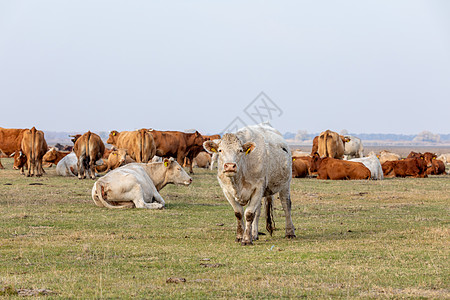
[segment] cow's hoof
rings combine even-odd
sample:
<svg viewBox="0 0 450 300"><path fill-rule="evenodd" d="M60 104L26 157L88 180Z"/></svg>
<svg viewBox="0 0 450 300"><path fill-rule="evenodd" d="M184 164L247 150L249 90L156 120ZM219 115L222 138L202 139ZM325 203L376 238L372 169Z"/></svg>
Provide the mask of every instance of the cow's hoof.
<svg viewBox="0 0 450 300"><path fill-rule="evenodd" d="M288 239L292 239L296 238L296 235L294 234L287 234L285 237Z"/></svg>
<svg viewBox="0 0 450 300"><path fill-rule="evenodd" d="M242 246L246 246L253 245L252 241L242 241L241 244Z"/></svg>

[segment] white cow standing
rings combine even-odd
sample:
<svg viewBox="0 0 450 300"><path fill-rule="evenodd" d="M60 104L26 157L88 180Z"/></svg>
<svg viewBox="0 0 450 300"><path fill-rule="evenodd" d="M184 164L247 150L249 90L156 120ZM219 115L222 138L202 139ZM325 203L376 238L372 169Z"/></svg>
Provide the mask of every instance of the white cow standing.
<svg viewBox="0 0 450 300"><path fill-rule="evenodd" d="M285 140L277 130L265 124L244 127L234 134L228 133L218 140L204 142L204 148L211 153L218 153L218 171L217 178L226 198L233 207L237 221L236 241L249 246L253 240L258 240L258 222L260 214L262 197L265 197L267 230L272 233L273 229L271 213L274 194L279 193L286 220L286 238L295 238L295 230L291 216L290 182L292 175L292 165L291 153ZM248 205L244 213L244 205Z"/></svg>
<svg viewBox="0 0 450 300"><path fill-rule="evenodd" d="M344 160L346 160L354 158L360 158L364 157L363 152L364 154L364 149L362 144L361 139L358 138L354 136L345 135L347 136L344 136L345 141L344 148Z"/></svg>
<svg viewBox="0 0 450 300"><path fill-rule="evenodd" d="M370 170L371 174L371 179L378 180L380 180L384 179L383 171L382 168L381 164L379 160L374 153L366 157L351 159L348 161L360 162L362 163Z"/></svg>
<svg viewBox="0 0 450 300"><path fill-rule="evenodd" d="M170 183L188 185L192 182L192 179L174 159L171 158L159 163L131 163L114 170L97 180L92 189L92 198L97 206L103 206L109 208L130 208L134 207L138 208L157 209L161 209L165 207L165 202L159 192L164 186Z"/></svg>

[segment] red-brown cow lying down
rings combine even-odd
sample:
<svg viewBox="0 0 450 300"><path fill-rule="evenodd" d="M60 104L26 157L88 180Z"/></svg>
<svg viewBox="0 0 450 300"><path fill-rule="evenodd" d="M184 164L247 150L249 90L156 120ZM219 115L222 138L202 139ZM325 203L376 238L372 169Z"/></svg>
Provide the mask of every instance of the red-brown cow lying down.
<svg viewBox="0 0 450 300"><path fill-rule="evenodd" d="M70 151L61 151L55 150L57 149L53 147L47 151L43 157L43 162L45 163L49 163L51 167L52 163L53 164L57 165L59 161L63 159L64 157L70 153Z"/></svg>
<svg viewBox="0 0 450 300"><path fill-rule="evenodd" d="M92 179L95 179L95 164L97 160L101 159L105 150L105 147L100 137L96 134L89 131L76 140L74 147L74 151L77 157L78 161L77 165L78 177L80 179L86 178L86 169Z"/></svg>
<svg viewBox="0 0 450 300"><path fill-rule="evenodd" d="M318 154L314 154L312 161L311 169L317 169L318 173L318 179L345 180L357 180L370 179L371 175L370 170L361 163L357 162L347 161L326 157L321 159Z"/></svg>
<svg viewBox="0 0 450 300"><path fill-rule="evenodd" d="M305 160L301 159L298 157L293 157L292 160L292 177L295 178L304 178L308 176L309 174L309 169L307 164Z"/></svg>
<svg viewBox="0 0 450 300"><path fill-rule="evenodd" d="M396 177L406 177L423 178L428 176L426 174L427 164L422 154L419 158L409 158L401 160L393 161L387 161L382 164L383 173L385 177L389 178Z"/></svg>
<svg viewBox="0 0 450 300"><path fill-rule="evenodd" d="M119 150L115 150L111 151L107 159L103 159L103 164L99 166L96 167L96 171L99 172L107 172L115 169L126 164L135 162L132 158L127 155L127 150L125 149L117 149Z"/></svg>
<svg viewBox="0 0 450 300"><path fill-rule="evenodd" d="M426 175L436 175L445 174L445 164L441 161L436 159L437 155L433 153L429 152L426 152L422 154L417 152L411 151L407 158L419 158L423 155L424 158L427 165Z"/></svg>

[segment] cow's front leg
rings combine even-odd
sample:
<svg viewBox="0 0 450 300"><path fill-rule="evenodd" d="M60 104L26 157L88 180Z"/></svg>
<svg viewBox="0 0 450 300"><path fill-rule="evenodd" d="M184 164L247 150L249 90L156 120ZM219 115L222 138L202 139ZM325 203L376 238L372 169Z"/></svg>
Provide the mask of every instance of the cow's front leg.
<svg viewBox="0 0 450 300"><path fill-rule="evenodd" d="M241 242L243 238L244 230L244 220L243 222L244 212L243 207L237 202L232 194L225 191L224 192L224 193L228 201L232 206L237 220L236 238L235 242Z"/></svg>
<svg viewBox="0 0 450 300"><path fill-rule="evenodd" d="M246 219L245 229L241 245L252 245L252 241L253 223L258 216L259 218L258 210L260 213L261 206L262 192L261 194L260 189L257 189L253 194L250 201L249 205L245 211L245 221ZM256 226L256 237L258 228Z"/></svg>

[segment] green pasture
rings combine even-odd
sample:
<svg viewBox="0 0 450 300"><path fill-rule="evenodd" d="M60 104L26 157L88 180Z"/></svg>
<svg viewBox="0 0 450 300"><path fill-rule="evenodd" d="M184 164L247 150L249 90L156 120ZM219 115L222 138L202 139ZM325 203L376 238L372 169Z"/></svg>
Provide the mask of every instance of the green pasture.
<svg viewBox="0 0 450 300"><path fill-rule="evenodd" d="M235 242L235 217L217 182L215 171L195 169L192 186L168 186L160 192L167 204L166 209L157 211L133 209L111 210L95 206L91 198L92 180L58 177L53 166L42 178L25 178L12 169L12 159L1 159L6 169L0 171L0 296L13 297L24 291L48 298L222 299L325 298L393 298L450 299L450 175L421 179L390 179L382 181L324 181L313 179L293 179L291 187L292 201L292 214L297 236L294 240L284 239L284 217L280 202L276 199L274 215L277 229L273 235L263 235L251 246L244 247ZM261 217L259 232L265 232L265 220Z"/></svg>

